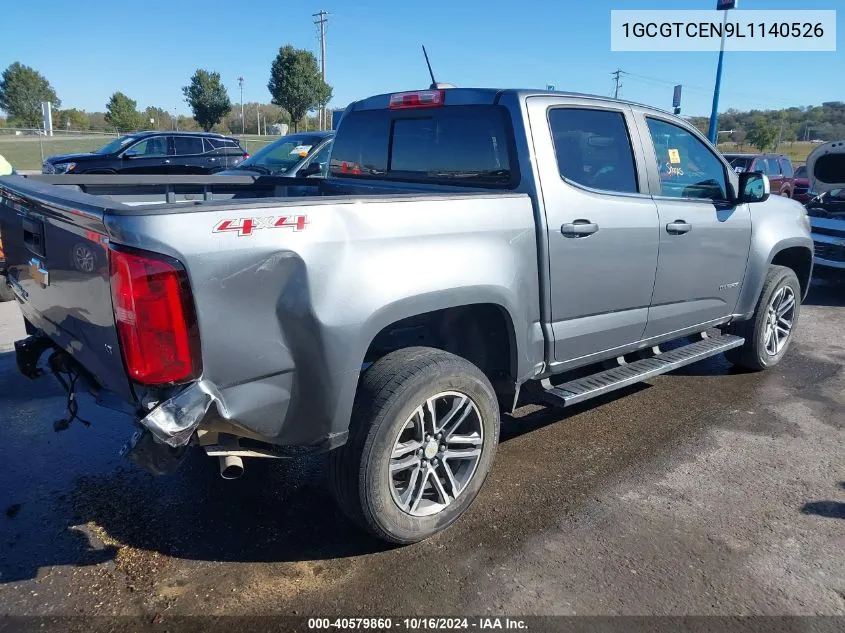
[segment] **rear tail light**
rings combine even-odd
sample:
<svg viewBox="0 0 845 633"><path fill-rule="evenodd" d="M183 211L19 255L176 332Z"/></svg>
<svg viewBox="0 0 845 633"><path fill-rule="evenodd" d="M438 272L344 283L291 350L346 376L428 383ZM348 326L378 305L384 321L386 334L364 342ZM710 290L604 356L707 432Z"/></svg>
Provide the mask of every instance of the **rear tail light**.
<svg viewBox="0 0 845 633"><path fill-rule="evenodd" d="M179 262L167 257L138 250L111 247L110 256L110 272L114 314L124 360L130 379L141 384L158 385L184 382L197 378L201 370L200 348L196 317L186 272Z"/></svg>
<svg viewBox="0 0 845 633"><path fill-rule="evenodd" d="M248 153L244 153L242 157L242 160L246 160L250 158L250 154Z"/></svg>
<svg viewBox="0 0 845 633"><path fill-rule="evenodd" d="M445 97L445 90L428 90L424 91L419 91L390 94L389 109L429 108L443 106Z"/></svg>

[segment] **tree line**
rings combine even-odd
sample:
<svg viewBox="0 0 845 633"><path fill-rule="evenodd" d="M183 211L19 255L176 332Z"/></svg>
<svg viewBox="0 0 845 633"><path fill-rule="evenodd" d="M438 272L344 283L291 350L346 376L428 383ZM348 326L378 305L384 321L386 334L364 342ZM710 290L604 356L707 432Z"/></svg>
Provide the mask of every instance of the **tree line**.
<svg viewBox="0 0 845 633"><path fill-rule="evenodd" d="M40 72L17 61L9 65L0 77L0 107L8 116L7 120L0 119L0 126L27 128L40 128L42 124L41 102L52 102L53 129L132 132L142 129L177 129L215 131L226 133L257 133L260 119L263 127L275 123L290 123L296 131L302 123L311 124L307 113L326 106L331 99L333 89L322 79L315 56L310 51L286 45L281 48L272 63L267 87L271 97L270 104L253 103L244 104L242 121L240 104L233 105L219 73L205 69L197 69L186 86L182 87L182 94L192 113L193 117L177 116L160 107L152 106L139 110L137 101L120 91L113 93L102 112L88 112L74 108L62 109L62 103L51 84Z"/></svg>
<svg viewBox="0 0 845 633"><path fill-rule="evenodd" d="M787 142L821 140L827 141L845 139L845 101L823 102L821 106L794 107L776 110L754 110L743 112L731 109L719 115L719 130L726 132L719 136L719 141L731 141L742 147L746 145L760 151L775 150L779 144ZM706 134L709 122L707 117L691 117L690 121Z"/></svg>

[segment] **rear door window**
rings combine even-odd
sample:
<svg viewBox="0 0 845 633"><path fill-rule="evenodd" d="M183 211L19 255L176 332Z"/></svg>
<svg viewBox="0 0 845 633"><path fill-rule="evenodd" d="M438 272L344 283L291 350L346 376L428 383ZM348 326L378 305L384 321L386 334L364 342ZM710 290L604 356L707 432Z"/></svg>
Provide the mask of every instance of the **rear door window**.
<svg viewBox="0 0 845 633"><path fill-rule="evenodd" d="M794 174L791 162L789 159L783 158L780 161L783 175L787 178L793 178Z"/></svg>
<svg viewBox="0 0 845 633"><path fill-rule="evenodd" d="M635 161L628 132L623 113L616 111L575 108L554 108L549 111L548 117L560 174L565 179L590 188L614 192L627 193L639 192Z"/></svg>
<svg viewBox="0 0 845 633"><path fill-rule="evenodd" d="M331 155L330 172L335 177L370 177L411 182L428 182L455 185L491 187L514 187L519 178L511 158L513 151L511 125L506 110L499 106L473 106L469 105L405 111L377 110L354 111L345 116L337 135Z"/></svg>
<svg viewBox="0 0 845 633"><path fill-rule="evenodd" d="M186 136L173 136L174 141L175 155L180 156L202 154L204 151L202 137Z"/></svg>

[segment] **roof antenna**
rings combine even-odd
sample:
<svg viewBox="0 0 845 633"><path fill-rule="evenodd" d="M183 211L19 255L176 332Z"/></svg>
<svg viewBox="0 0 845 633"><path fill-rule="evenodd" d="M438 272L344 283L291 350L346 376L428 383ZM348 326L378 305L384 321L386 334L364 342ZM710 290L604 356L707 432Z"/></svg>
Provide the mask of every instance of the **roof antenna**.
<svg viewBox="0 0 845 633"><path fill-rule="evenodd" d="M422 47L426 62L431 79L430 89L447 88L454 88L455 86L451 84L444 83L440 83L436 82L434 75L425 46L423 44Z"/></svg>

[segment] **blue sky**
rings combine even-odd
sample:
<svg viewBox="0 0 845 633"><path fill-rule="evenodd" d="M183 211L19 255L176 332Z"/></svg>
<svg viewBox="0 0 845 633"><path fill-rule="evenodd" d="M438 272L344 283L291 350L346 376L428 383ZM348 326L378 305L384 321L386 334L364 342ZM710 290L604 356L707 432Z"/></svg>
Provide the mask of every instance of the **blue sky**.
<svg viewBox="0 0 845 633"><path fill-rule="evenodd" d="M709 114L718 53L627 53L610 51L610 9L712 9L716 0L530 0L526 2L482 0L283 0L240 2L208 0L87 0L82 3L50 1L36 6L26 2L5 2L0 15L0 70L16 60L36 68L50 80L66 107L103 111L109 96L119 89L138 101L139 107L154 105L188 113L180 89L198 66L220 72L234 102L239 101L237 76L244 76L244 101L270 101L267 85L270 65L279 47L287 43L318 52L317 30L310 15L323 8L330 12L327 40L327 79L333 86L335 107L372 94L423 87L429 82L420 47L425 42L438 80L462 86L543 87L552 83L559 89L609 95L613 87L610 73L618 67L632 74L623 78L622 98L670 108L673 83L684 83L683 114ZM842 80L845 63L845 48L839 35L836 53L733 53L726 56L721 109L775 108L845 99ZM834 9L842 0L741 0L741 9ZM837 32L844 31L840 10Z"/></svg>

